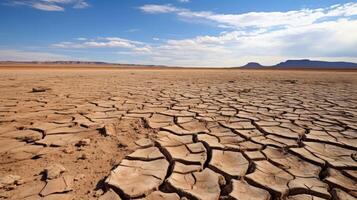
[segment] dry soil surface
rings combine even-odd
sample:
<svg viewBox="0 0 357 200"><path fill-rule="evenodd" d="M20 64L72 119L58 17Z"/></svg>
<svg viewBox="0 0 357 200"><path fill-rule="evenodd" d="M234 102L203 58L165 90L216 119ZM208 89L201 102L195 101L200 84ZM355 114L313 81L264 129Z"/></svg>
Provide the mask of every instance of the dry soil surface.
<svg viewBox="0 0 357 200"><path fill-rule="evenodd" d="M205 70L183 69L168 70L122 69L48 69L24 68L20 69L2 68L0 72L0 199L53 200L90 199L110 200L121 199L173 200L188 199L216 200L221 199L256 200L280 199L295 200L318 200L322 199L357 200L357 72L245 70Z"/></svg>

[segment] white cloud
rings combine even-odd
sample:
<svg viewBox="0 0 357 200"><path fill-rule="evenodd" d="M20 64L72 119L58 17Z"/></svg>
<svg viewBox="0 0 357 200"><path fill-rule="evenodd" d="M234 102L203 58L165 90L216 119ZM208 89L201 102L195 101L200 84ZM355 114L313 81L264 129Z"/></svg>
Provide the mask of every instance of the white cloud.
<svg viewBox="0 0 357 200"><path fill-rule="evenodd" d="M0 49L0 60L3 61L48 61L67 60L73 60L73 58L64 55L56 54L45 52L30 51L26 51L10 49Z"/></svg>
<svg viewBox="0 0 357 200"><path fill-rule="evenodd" d="M63 7L53 4L36 3L35 3L31 5L33 6L32 7L40 10L51 11L63 11L64 9Z"/></svg>
<svg viewBox="0 0 357 200"><path fill-rule="evenodd" d="M140 7L141 10L147 13L153 14L164 13L168 13L179 12L183 10L184 9L181 9L174 7L170 5L160 5L148 4L150 5L145 5Z"/></svg>
<svg viewBox="0 0 357 200"><path fill-rule="evenodd" d="M90 6L87 2L83 1L79 1L75 4L74 4L73 8L78 9L82 9L86 8Z"/></svg>
<svg viewBox="0 0 357 200"><path fill-rule="evenodd" d="M70 6L73 8L78 9L82 9L86 8L90 6L85 0L7 0L7 5L18 6L26 6L45 11L64 11L66 6Z"/></svg>
<svg viewBox="0 0 357 200"><path fill-rule="evenodd" d="M351 20L343 19L335 21L329 21L312 24L301 27L291 27L272 31L258 30L254 32L234 31L225 32L217 36L210 36L206 35L180 40L164 40L160 39L156 44L151 44L137 41L133 41L115 37L110 37L82 42L78 43L74 42L64 42L54 45L55 47L66 48L101 48L120 49L119 54L132 57L132 61L136 63L151 64L157 64L181 66L213 66L217 67L228 66L240 66L251 61L256 61L266 65L272 65L288 59L299 59L306 58L313 59L349 61L357 62L357 20L349 19Z"/></svg>
<svg viewBox="0 0 357 200"><path fill-rule="evenodd" d="M131 33L140 31L140 29L134 28L133 29L129 29L124 32L128 32Z"/></svg>
<svg viewBox="0 0 357 200"><path fill-rule="evenodd" d="M179 40L175 39L154 39L149 43L130 40L118 37L112 37L89 39L85 41L61 42L52 46L62 48L107 48L112 49L127 62L130 58L132 62L147 64L157 64L181 66L240 66L251 61L256 61L266 65L272 65L288 59L299 59L306 58L320 60L337 60L357 62L357 3L348 3L341 5L337 5L326 8L301 10L284 12L261 12L237 14L216 14L212 12L193 12L189 10L173 7L169 5L147 5L140 8L147 13L173 13L181 17L198 18L213 21L227 29L219 35L204 35Z"/></svg>
<svg viewBox="0 0 357 200"><path fill-rule="evenodd" d="M143 12L153 14L162 14L169 13L174 14L181 18L191 19L185 21L191 21L197 19L199 23L203 20L217 23L217 26L228 30L219 35L214 36L204 35L181 40L169 40L165 43L156 46L151 50L152 62L162 64L198 66L238 66L250 61L257 61L267 65L271 65L286 59L297 58L305 58L331 60L343 60L357 62L357 15L357 3L345 3L324 8L312 9L305 9L282 12L253 12L238 14L223 14L206 11L192 11L188 9L175 7L171 5L145 5L140 8Z"/></svg>
<svg viewBox="0 0 357 200"><path fill-rule="evenodd" d="M199 66L239 66L251 61L257 61L267 65L272 65L284 60L293 58L297 59L304 58L330 60L341 60L357 62L357 25L357 20L341 20L332 22L324 22L303 27L285 29L256 34L243 34L238 31L229 32L218 36L199 36L195 38L182 40L170 40L165 43L152 50L153 59L153 63L158 62L161 64L174 65Z"/></svg>
<svg viewBox="0 0 357 200"><path fill-rule="evenodd" d="M76 40L82 41L86 41L88 39L84 37L79 37L75 39L78 39Z"/></svg>
<svg viewBox="0 0 357 200"><path fill-rule="evenodd" d="M95 48L107 48L124 49L128 50L133 53L148 53L152 50L151 49L150 45L137 41L129 40L117 37L97 37L99 38L82 40L73 41L69 41L71 42L66 41L54 44L52 46L56 48L72 49Z"/></svg>
<svg viewBox="0 0 357 200"><path fill-rule="evenodd" d="M190 0L177 0L182 3L186 3L190 2Z"/></svg>
<svg viewBox="0 0 357 200"><path fill-rule="evenodd" d="M357 15L357 3L348 3L341 5L336 5L325 8L296 10L285 12L251 12L239 14L220 14L208 11L192 11L188 9L180 8L169 5L164 5L148 4L139 8L144 12L152 14L173 13L180 17L203 20L202 19L218 23L219 27L242 29L249 28L273 28L285 26L301 26L311 24L316 22L319 20L325 20L329 17L345 17Z"/></svg>

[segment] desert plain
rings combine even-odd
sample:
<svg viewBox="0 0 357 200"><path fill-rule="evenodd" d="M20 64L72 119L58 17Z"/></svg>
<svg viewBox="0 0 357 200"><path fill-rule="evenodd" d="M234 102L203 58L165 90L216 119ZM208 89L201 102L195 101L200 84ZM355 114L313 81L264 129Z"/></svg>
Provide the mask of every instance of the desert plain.
<svg viewBox="0 0 357 200"><path fill-rule="evenodd" d="M76 67L11 67L1 66L0 71L0 199L53 200L91 199L110 200L128 199L169 200L192 199L210 200L227 199L250 200L322 200L326 199L341 200L357 200L357 71L291 70L196 69L175 69Z"/></svg>

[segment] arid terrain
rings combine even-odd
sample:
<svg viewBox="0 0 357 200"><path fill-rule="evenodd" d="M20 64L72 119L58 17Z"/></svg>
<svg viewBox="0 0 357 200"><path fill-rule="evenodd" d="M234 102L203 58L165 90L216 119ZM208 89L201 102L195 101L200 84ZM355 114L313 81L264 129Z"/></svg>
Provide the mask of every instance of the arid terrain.
<svg viewBox="0 0 357 200"><path fill-rule="evenodd" d="M124 199L171 200L189 199L214 200L223 199L256 200L282 199L293 200L357 200L357 71L268 70L198 69L161 69L65 68L34 68L27 66L22 68L0 67L0 199L53 200L91 199L110 200Z"/></svg>

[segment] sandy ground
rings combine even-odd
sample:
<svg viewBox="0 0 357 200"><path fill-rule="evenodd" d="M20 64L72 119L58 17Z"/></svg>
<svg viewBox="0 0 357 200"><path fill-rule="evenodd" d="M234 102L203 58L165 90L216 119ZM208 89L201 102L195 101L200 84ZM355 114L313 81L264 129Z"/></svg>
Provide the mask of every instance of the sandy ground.
<svg viewBox="0 0 357 200"><path fill-rule="evenodd" d="M357 72L332 71L254 70L141 69L79 68L11 68L1 67L0 75L0 199L141 199L253 199L287 199L291 200L320 199L357 199ZM58 165L66 169L58 172ZM50 177L51 171L56 177Z"/></svg>

